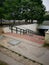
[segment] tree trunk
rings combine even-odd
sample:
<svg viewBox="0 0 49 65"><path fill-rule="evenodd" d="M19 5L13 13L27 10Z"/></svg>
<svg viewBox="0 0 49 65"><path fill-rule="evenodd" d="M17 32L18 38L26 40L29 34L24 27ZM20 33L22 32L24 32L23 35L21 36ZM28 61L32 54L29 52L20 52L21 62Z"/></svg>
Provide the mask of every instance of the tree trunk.
<svg viewBox="0 0 49 65"><path fill-rule="evenodd" d="M13 25L15 25L15 20L13 20Z"/></svg>
<svg viewBox="0 0 49 65"><path fill-rule="evenodd" d="M33 20L31 20L31 23L33 23Z"/></svg>
<svg viewBox="0 0 49 65"><path fill-rule="evenodd" d="M26 18L25 22L27 25L27 21L28 21Z"/></svg>
<svg viewBox="0 0 49 65"><path fill-rule="evenodd" d="M2 27L2 19L0 19L0 24Z"/></svg>

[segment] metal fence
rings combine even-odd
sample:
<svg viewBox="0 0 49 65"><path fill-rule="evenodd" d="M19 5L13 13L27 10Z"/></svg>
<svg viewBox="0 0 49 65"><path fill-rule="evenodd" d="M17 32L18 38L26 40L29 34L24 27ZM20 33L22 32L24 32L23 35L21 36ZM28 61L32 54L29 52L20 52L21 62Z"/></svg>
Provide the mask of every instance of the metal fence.
<svg viewBox="0 0 49 65"><path fill-rule="evenodd" d="M16 33L20 32L20 34L28 34L31 35L36 33L29 29L25 29L21 28L23 29L17 27L11 26L9 28L11 31L12 34L15 30Z"/></svg>

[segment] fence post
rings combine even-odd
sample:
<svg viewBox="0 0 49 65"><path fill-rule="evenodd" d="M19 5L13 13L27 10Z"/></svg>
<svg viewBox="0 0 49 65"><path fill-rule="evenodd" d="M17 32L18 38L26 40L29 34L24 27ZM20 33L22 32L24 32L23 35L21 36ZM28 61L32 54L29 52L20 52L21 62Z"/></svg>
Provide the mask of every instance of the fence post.
<svg viewBox="0 0 49 65"><path fill-rule="evenodd" d="M13 26L11 26L11 33L13 33Z"/></svg>
<svg viewBox="0 0 49 65"><path fill-rule="evenodd" d="M16 34L17 32L17 26L16 28Z"/></svg>
<svg viewBox="0 0 49 65"><path fill-rule="evenodd" d="M24 31L23 29L23 33L24 35Z"/></svg>
<svg viewBox="0 0 49 65"><path fill-rule="evenodd" d="M20 30L20 35L21 33L21 28Z"/></svg>

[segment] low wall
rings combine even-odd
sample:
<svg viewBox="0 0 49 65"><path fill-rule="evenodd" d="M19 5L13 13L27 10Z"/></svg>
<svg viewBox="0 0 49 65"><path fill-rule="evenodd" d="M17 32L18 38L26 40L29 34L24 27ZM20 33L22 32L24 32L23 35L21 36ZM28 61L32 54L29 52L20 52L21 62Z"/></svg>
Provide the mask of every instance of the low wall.
<svg viewBox="0 0 49 65"><path fill-rule="evenodd" d="M45 43L49 44L49 29L45 34Z"/></svg>

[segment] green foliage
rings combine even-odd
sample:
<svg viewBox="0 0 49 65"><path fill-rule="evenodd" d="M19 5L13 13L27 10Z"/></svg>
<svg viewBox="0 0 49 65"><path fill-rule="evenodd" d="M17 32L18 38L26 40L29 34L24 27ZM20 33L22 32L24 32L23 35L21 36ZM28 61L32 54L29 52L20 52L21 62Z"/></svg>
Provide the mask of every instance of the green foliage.
<svg viewBox="0 0 49 65"><path fill-rule="evenodd" d="M4 1L6 0L0 0L0 19L4 18L3 17L4 9Z"/></svg>
<svg viewBox="0 0 49 65"><path fill-rule="evenodd" d="M14 19L12 20L21 19L25 19L26 20L31 19L31 20L35 19L39 21L41 21L43 20L43 16L45 13L45 8L43 4L42 5L42 0L3 0L2 4L2 7L0 7L1 18L8 19ZM4 5L4 6L3 7L3 5ZM2 17L2 15L3 15L3 16ZM42 22L40 22L40 23L41 23ZM1 1L2 1L2 0L1 0Z"/></svg>
<svg viewBox="0 0 49 65"><path fill-rule="evenodd" d="M49 20L49 15L45 15L44 18L44 20Z"/></svg>

